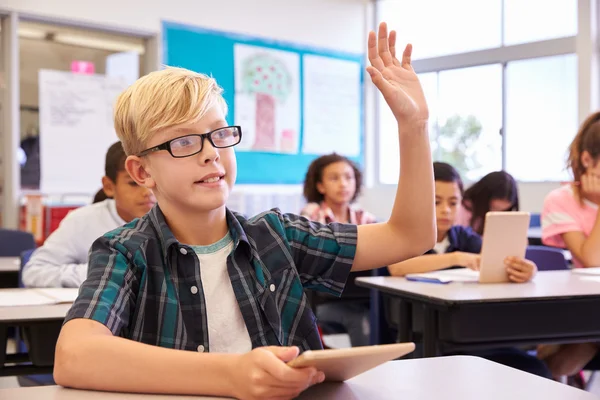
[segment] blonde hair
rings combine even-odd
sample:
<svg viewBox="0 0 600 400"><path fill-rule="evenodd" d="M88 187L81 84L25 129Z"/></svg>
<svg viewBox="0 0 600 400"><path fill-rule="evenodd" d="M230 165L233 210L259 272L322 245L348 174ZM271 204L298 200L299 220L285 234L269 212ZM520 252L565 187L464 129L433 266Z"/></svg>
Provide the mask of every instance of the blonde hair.
<svg viewBox="0 0 600 400"><path fill-rule="evenodd" d="M206 75L181 68L169 67L162 70L153 72L139 79L122 93L117 100L114 111L114 127L127 155L137 154L144 150L147 142L158 131L180 124L194 122L203 117L209 109L216 105L221 107L225 115L227 111L227 106L222 94L223 90L214 79Z"/></svg>

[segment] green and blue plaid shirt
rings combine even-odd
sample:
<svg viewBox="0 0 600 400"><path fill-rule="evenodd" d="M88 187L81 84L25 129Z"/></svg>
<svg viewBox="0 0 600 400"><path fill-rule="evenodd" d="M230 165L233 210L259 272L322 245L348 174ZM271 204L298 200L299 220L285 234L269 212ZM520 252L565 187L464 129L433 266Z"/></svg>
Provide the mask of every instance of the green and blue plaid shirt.
<svg viewBox="0 0 600 400"><path fill-rule="evenodd" d="M147 215L109 233L98 239L90 249L88 277L81 287L78 297L64 322L77 318L88 318L104 324L115 335L152 345L194 351L210 351L205 301L198 258L191 247L177 241L167 224L159 207L155 206ZM323 291L340 297L353 262L357 240L357 226L332 223L327 225L318 224L301 217L272 210L249 219L227 210L227 223L235 246L227 260L227 267L233 289L254 348L269 345L296 345L302 350L322 348L314 316L303 289Z"/></svg>

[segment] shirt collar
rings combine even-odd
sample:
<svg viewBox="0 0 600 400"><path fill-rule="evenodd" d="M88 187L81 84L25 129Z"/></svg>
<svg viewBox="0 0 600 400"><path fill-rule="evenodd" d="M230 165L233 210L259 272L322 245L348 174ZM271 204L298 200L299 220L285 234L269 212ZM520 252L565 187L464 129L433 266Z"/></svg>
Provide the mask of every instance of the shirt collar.
<svg viewBox="0 0 600 400"><path fill-rule="evenodd" d="M157 203L150 211L148 214L149 218L157 233L165 258L165 264L167 261L167 256L169 253L169 249L173 246L181 247L181 243L176 239L166 221L165 217ZM250 243L241 223L238 219L238 216L226 208L226 215L228 228L234 243L234 250L236 250L240 242L246 243L249 254L250 254Z"/></svg>

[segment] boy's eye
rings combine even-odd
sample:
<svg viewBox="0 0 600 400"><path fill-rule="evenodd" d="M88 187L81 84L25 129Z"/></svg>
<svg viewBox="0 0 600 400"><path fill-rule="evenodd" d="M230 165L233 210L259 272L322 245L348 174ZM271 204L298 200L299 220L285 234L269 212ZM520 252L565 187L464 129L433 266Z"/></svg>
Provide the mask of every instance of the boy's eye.
<svg viewBox="0 0 600 400"><path fill-rule="evenodd" d="M129 186L136 187L139 185L134 181L130 181L128 182Z"/></svg>

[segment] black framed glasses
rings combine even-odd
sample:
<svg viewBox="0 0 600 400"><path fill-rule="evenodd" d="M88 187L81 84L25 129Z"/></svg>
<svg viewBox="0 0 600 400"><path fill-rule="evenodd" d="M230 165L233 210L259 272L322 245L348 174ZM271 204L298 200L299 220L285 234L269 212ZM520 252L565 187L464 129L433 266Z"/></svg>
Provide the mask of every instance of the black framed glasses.
<svg viewBox="0 0 600 400"><path fill-rule="evenodd" d="M191 134L175 138L161 144L145 150L138 154L137 156L141 157L154 152L162 150L167 150L173 158L182 158L194 155L202 151L203 147L204 139L207 139L214 148L226 148L234 146L240 143L242 136L242 131L240 126L229 126L214 130L205 134Z"/></svg>

